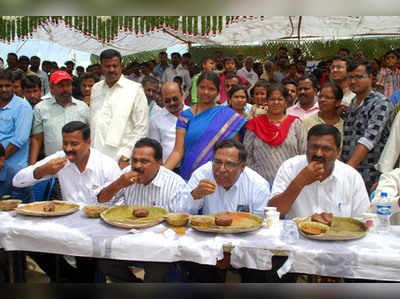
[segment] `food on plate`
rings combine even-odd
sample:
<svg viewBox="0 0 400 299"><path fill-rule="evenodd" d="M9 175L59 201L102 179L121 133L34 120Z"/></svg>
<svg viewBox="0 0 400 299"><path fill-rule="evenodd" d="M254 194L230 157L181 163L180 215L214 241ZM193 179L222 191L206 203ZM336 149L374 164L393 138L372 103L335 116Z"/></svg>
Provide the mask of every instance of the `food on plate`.
<svg viewBox="0 0 400 299"><path fill-rule="evenodd" d="M108 209L108 206L102 205L87 205L89 206L85 206L82 210L89 216L87 217L94 218L98 218L102 212Z"/></svg>
<svg viewBox="0 0 400 299"><path fill-rule="evenodd" d="M299 229L308 234L317 235L324 233L326 233L329 228L329 226L324 224L313 221L305 221L298 224Z"/></svg>
<svg viewBox="0 0 400 299"><path fill-rule="evenodd" d="M311 220L314 222L316 222L324 224L330 226L333 219L333 214L331 213L323 212L321 213L315 213L311 216Z"/></svg>
<svg viewBox="0 0 400 299"><path fill-rule="evenodd" d="M56 208L56 207L55 203L51 202L52 203L49 203L45 205L43 205L43 211L46 212L54 212Z"/></svg>
<svg viewBox="0 0 400 299"><path fill-rule="evenodd" d="M215 224L219 226L230 226L232 223L233 219L230 215L226 214L219 214L215 216Z"/></svg>
<svg viewBox="0 0 400 299"><path fill-rule="evenodd" d="M214 218L210 216L202 215L198 215L196 216L192 216L190 222L191 225L198 226L206 227L212 225L214 222Z"/></svg>
<svg viewBox="0 0 400 299"><path fill-rule="evenodd" d="M141 218L146 217L149 215L149 210L145 208L138 208L133 210L133 216Z"/></svg>
<svg viewBox="0 0 400 299"><path fill-rule="evenodd" d="M165 216L165 217L168 223L173 226L177 227L184 226L186 225L189 219L190 214L186 213L170 213L166 215Z"/></svg>
<svg viewBox="0 0 400 299"><path fill-rule="evenodd" d="M20 200L8 199L6 200L2 199L4 200L0 200L0 209L4 211L10 211L15 209L22 201ZM4 196L3 197L4 199Z"/></svg>

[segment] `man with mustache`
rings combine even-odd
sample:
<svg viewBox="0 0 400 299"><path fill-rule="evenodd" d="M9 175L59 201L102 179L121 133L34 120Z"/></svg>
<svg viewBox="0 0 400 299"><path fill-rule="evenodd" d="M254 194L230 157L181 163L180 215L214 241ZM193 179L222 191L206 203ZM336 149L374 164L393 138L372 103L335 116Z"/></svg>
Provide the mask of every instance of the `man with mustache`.
<svg viewBox="0 0 400 299"><path fill-rule="evenodd" d="M370 204L368 195L361 175L353 168L337 159L340 151L341 137L339 130L332 125L324 124L319 124L309 130L307 138L307 154L293 157L283 163L279 169L273 184L271 198L268 205L277 207L281 217L285 216L289 218L310 216L315 213L329 212L338 217L358 217L368 210Z"/></svg>
<svg viewBox="0 0 400 299"><path fill-rule="evenodd" d="M90 100L90 123L92 130L92 136L93 148L97 149L112 158L119 163L121 168L128 161L135 143L141 138L145 137L148 132L149 110L147 100L141 84L132 81L122 75L122 56L118 51L111 49L107 49L102 52L100 56L101 66L105 79L98 82L92 88Z"/></svg>
<svg viewBox="0 0 400 299"><path fill-rule="evenodd" d="M41 146L44 144L44 148L45 156L49 156L57 152L62 146L62 137L60 133L63 126L69 122L74 121L80 121L89 124L89 109L86 103L72 97L72 78L66 71L54 71L50 77L50 86L52 97L37 104L34 109L34 116L32 128L32 136L29 163L31 165L37 162Z"/></svg>
<svg viewBox="0 0 400 299"><path fill-rule="evenodd" d="M131 157L131 166L124 169L122 175L110 185L101 190L98 196L98 202L107 202L111 200L120 201L127 205L136 205L152 207L155 206L164 208L171 212L179 212L185 210L184 204L188 201L189 190L184 180L172 171L162 166L162 148L159 142L153 139L147 138L141 138L135 145ZM126 281L137 282L139 281L129 269L130 266L140 267L145 269L144 282L164 282L170 265L169 263L152 263L148 262L144 263L109 260L102 260L100 263L101 270L113 281Z"/></svg>
<svg viewBox="0 0 400 299"><path fill-rule="evenodd" d="M117 163L112 159L91 147L90 132L89 126L85 123L78 121L72 121L62 127L62 149L40 161L19 171L14 177L13 184L16 187L22 187L31 186L39 182L55 176L59 181L63 200L88 205L97 204L97 195L103 187L111 183L121 175L121 171ZM79 282L83 283L94 282L94 274L96 265L93 259L88 258L76 257L77 269L70 266L64 259L60 259L60 271L61 279L66 279L70 282ZM34 252L29 254L49 276L52 282L56 282L56 262L55 255L44 253ZM115 204L115 202L111 201L107 205Z"/></svg>
<svg viewBox="0 0 400 299"><path fill-rule="evenodd" d="M318 103L316 96L318 91L317 81L315 77L311 74L304 74L298 81L297 90L298 100L296 104L292 106L287 109L287 115L291 115L296 116L302 119L307 116L316 112L319 110Z"/></svg>
<svg viewBox="0 0 400 299"><path fill-rule="evenodd" d="M176 126L177 118L182 110L188 108L188 107L183 104L183 93L179 86L176 82L168 82L163 84L161 91L164 108L151 117L150 124L149 137L158 141L162 145L163 151L163 164L165 162L173 150L175 144L176 132ZM179 169L176 169L175 172L179 173Z"/></svg>

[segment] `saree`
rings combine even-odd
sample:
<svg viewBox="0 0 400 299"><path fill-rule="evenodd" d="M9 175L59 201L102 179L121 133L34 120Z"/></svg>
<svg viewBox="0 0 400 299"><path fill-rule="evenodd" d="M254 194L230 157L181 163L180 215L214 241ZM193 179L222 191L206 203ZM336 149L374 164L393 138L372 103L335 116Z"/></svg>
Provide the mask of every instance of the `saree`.
<svg viewBox="0 0 400 299"><path fill-rule="evenodd" d="M194 170L201 166L212 159L214 145L217 141L229 139L233 138L242 128L246 124L247 120L227 106L216 106L202 112L194 116L190 109L183 111L179 116L177 122L177 129L184 129L186 132L184 143L185 152L181 166L181 175L185 180L189 179Z"/></svg>

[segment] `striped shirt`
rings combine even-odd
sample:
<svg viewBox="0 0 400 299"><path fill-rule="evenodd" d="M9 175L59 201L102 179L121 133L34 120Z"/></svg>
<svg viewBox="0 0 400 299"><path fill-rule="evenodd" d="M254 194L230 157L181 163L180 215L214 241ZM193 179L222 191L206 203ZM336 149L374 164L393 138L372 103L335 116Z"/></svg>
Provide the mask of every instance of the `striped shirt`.
<svg viewBox="0 0 400 299"><path fill-rule="evenodd" d="M400 69L396 68L395 72L392 71L388 68L383 68L379 73L377 77L377 81L376 85L384 86L383 87L384 91L383 92L384 96L389 99L392 93L400 89Z"/></svg>
<svg viewBox="0 0 400 299"><path fill-rule="evenodd" d="M172 171L160 165L160 169L154 179L148 185L140 184L134 184L120 190L113 198L115 201L122 202L127 205L154 206L165 208L170 212L176 212L183 211L182 203L186 202L190 192L184 180L178 175ZM131 171L131 165L122 170L126 173Z"/></svg>

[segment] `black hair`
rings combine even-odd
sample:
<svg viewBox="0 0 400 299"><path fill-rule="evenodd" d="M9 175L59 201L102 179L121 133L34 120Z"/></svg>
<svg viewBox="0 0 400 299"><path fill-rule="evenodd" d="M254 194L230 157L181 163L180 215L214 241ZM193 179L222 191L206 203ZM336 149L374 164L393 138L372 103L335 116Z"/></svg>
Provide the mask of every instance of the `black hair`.
<svg viewBox="0 0 400 299"><path fill-rule="evenodd" d="M295 47L294 49L293 47L293 52L300 52L301 54L301 49L299 47Z"/></svg>
<svg viewBox="0 0 400 299"><path fill-rule="evenodd" d="M5 155L5 150L2 144L0 142L0 157L4 157Z"/></svg>
<svg viewBox="0 0 400 299"><path fill-rule="evenodd" d="M372 66L370 64L367 60L359 60L357 61L352 61L352 62L349 66L348 64L347 70L348 72L352 72L353 71L360 66L363 65L365 66L367 74L370 75L372 74L373 70Z"/></svg>
<svg viewBox="0 0 400 299"><path fill-rule="evenodd" d="M34 87L37 86L41 89L42 87L41 78L35 75L29 75L31 76L26 76L21 82L22 89L36 88Z"/></svg>
<svg viewBox="0 0 400 299"><path fill-rule="evenodd" d="M216 142L213 148L213 153L214 157L217 151L222 148L230 148L234 147L238 149L239 151L239 162L241 163L246 162L247 158L247 151L244 145L238 141L233 139L229 139L225 140L220 140Z"/></svg>
<svg viewBox="0 0 400 299"><path fill-rule="evenodd" d="M240 85L233 85L229 91L227 96L230 100L231 98L235 92L240 91L238 90L242 90L244 91L246 95L246 99L248 100L248 96L246 88L244 85L238 84Z"/></svg>
<svg viewBox="0 0 400 299"><path fill-rule="evenodd" d="M52 64L51 61L47 60L43 60L45 61L42 61L42 66L45 65L51 65Z"/></svg>
<svg viewBox="0 0 400 299"><path fill-rule="evenodd" d="M154 152L154 158L157 162L158 161L162 160L162 147L160 143L156 140L151 138L145 137L146 138L142 138L135 143L134 149L139 148L145 147L149 147L153 148Z"/></svg>
<svg viewBox="0 0 400 299"><path fill-rule="evenodd" d="M284 86L288 84L291 84L296 86L297 88L298 84L297 81L289 79L283 79L281 82Z"/></svg>
<svg viewBox="0 0 400 299"><path fill-rule="evenodd" d="M204 80L208 80L213 82L216 87L218 92L220 91L220 82L219 77L215 72L211 71L206 71L200 75L197 81L197 86Z"/></svg>
<svg viewBox="0 0 400 299"><path fill-rule="evenodd" d="M11 52L6 55L8 56L14 56L17 60L18 58L18 57L16 53L12 52Z"/></svg>
<svg viewBox="0 0 400 299"><path fill-rule="evenodd" d="M26 61L30 63L30 61L29 57L25 56L20 56L18 60L19 62L24 61Z"/></svg>
<svg viewBox="0 0 400 299"><path fill-rule="evenodd" d="M323 88L330 87L331 87L335 97L337 101L342 101L343 96L343 92L341 88L336 84L332 81L326 81L328 82L324 83L320 90L321 92Z"/></svg>
<svg viewBox="0 0 400 299"><path fill-rule="evenodd" d="M83 73L79 79L79 82L82 83L82 81L88 79L92 79L96 82L100 81L100 80L99 76L95 73L91 72L87 72Z"/></svg>
<svg viewBox="0 0 400 299"><path fill-rule="evenodd" d="M183 84L183 80L181 76L174 76L173 81L174 82L178 83L179 87L180 86Z"/></svg>
<svg viewBox="0 0 400 299"><path fill-rule="evenodd" d="M174 56L179 56L177 57L181 58L181 54L178 52L174 52L172 53L171 54L171 58Z"/></svg>
<svg viewBox="0 0 400 299"><path fill-rule="evenodd" d="M283 50L287 52L288 50L288 48L284 46L280 46L282 47L279 47L278 51L281 50Z"/></svg>
<svg viewBox="0 0 400 299"><path fill-rule="evenodd" d="M83 140L87 141L90 137L90 129L89 125L83 122L79 121L71 121L63 126L62 129L62 133L72 133L76 131L81 131L83 139Z"/></svg>
<svg viewBox="0 0 400 299"><path fill-rule="evenodd" d="M164 51L160 51L162 52L159 52L158 56L159 54L159 56L162 55L166 55L168 54Z"/></svg>
<svg viewBox="0 0 400 299"><path fill-rule="evenodd" d="M65 65L72 64L75 66L75 63L71 60L67 61L63 64Z"/></svg>
<svg viewBox="0 0 400 299"><path fill-rule="evenodd" d="M107 49L103 51L102 51L100 55L100 62L103 62L104 59L110 59L116 57L118 57L121 64L122 60L122 58L121 54L117 50L111 49Z"/></svg>
<svg viewBox="0 0 400 299"><path fill-rule="evenodd" d="M14 84L14 82L20 80L22 83L22 80L26 77L24 72L20 69L15 69L17 70L12 71L12 76L11 80Z"/></svg>
<svg viewBox="0 0 400 299"><path fill-rule="evenodd" d="M309 141L310 137L313 136L317 136L332 135L335 139L335 143L338 149L339 147L340 149L341 141L341 134L339 130L334 126L329 124L318 124L314 126L308 131L307 137L307 141Z"/></svg>
<svg viewBox="0 0 400 299"><path fill-rule="evenodd" d="M223 63L224 66L226 62L232 60L236 63L236 61L234 57L232 56L226 56L225 58L224 56Z"/></svg>
<svg viewBox="0 0 400 299"><path fill-rule="evenodd" d="M190 58L193 56L188 52L187 52L183 54L182 57L186 57Z"/></svg>
<svg viewBox="0 0 400 299"><path fill-rule="evenodd" d="M36 56L30 56L32 57L29 59L33 60L31 59L35 60L33 59L39 59L40 61L40 57Z"/></svg>
<svg viewBox="0 0 400 299"><path fill-rule="evenodd" d="M209 60L215 61L214 60L213 58L208 56L209 57L203 57L200 62L200 66L202 67L203 65L207 63L208 59Z"/></svg>
<svg viewBox="0 0 400 299"><path fill-rule="evenodd" d="M84 67L82 66L77 66L76 68L77 72L80 68L83 72L84 71Z"/></svg>
<svg viewBox="0 0 400 299"><path fill-rule="evenodd" d="M269 86L267 92L267 99L271 96L272 92L276 90L280 91L284 98L287 100L289 95L288 91L285 86L279 83L277 83Z"/></svg>
<svg viewBox="0 0 400 299"><path fill-rule="evenodd" d="M338 50L338 54L340 51L343 51L347 53L349 56L350 54L350 50L346 48L341 48Z"/></svg>
<svg viewBox="0 0 400 299"><path fill-rule="evenodd" d="M394 50L391 50L387 51L384 55L385 59L386 57L386 56L390 54L394 54L397 58L400 58L400 55L398 51Z"/></svg>
<svg viewBox="0 0 400 299"><path fill-rule="evenodd" d="M309 79L312 83L314 89L319 90L319 86L316 78L313 74L305 74L301 76L298 80L298 82L303 81L307 79Z"/></svg>
<svg viewBox="0 0 400 299"><path fill-rule="evenodd" d="M154 77L150 76L145 76L142 81L141 83L143 87L145 84L146 83L150 82L148 83L158 84L160 83L158 79Z"/></svg>
<svg viewBox="0 0 400 299"><path fill-rule="evenodd" d="M264 79L260 79L262 80L259 80L254 84L253 89L255 89L257 87L262 87L266 89L267 91L269 86L270 85L268 81Z"/></svg>
<svg viewBox="0 0 400 299"><path fill-rule="evenodd" d="M336 60L338 60L345 61L346 63L346 67L347 67L351 64L352 60L347 57L338 55L337 55L332 58L332 62Z"/></svg>
<svg viewBox="0 0 400 299"><path fill-rule="evenodd" d="M232 74L227 75L225 78L224 82L228 81L227 80L235 78L238 79L240 85L242 81L242 79L236 74L232 73Z"/></svg>

